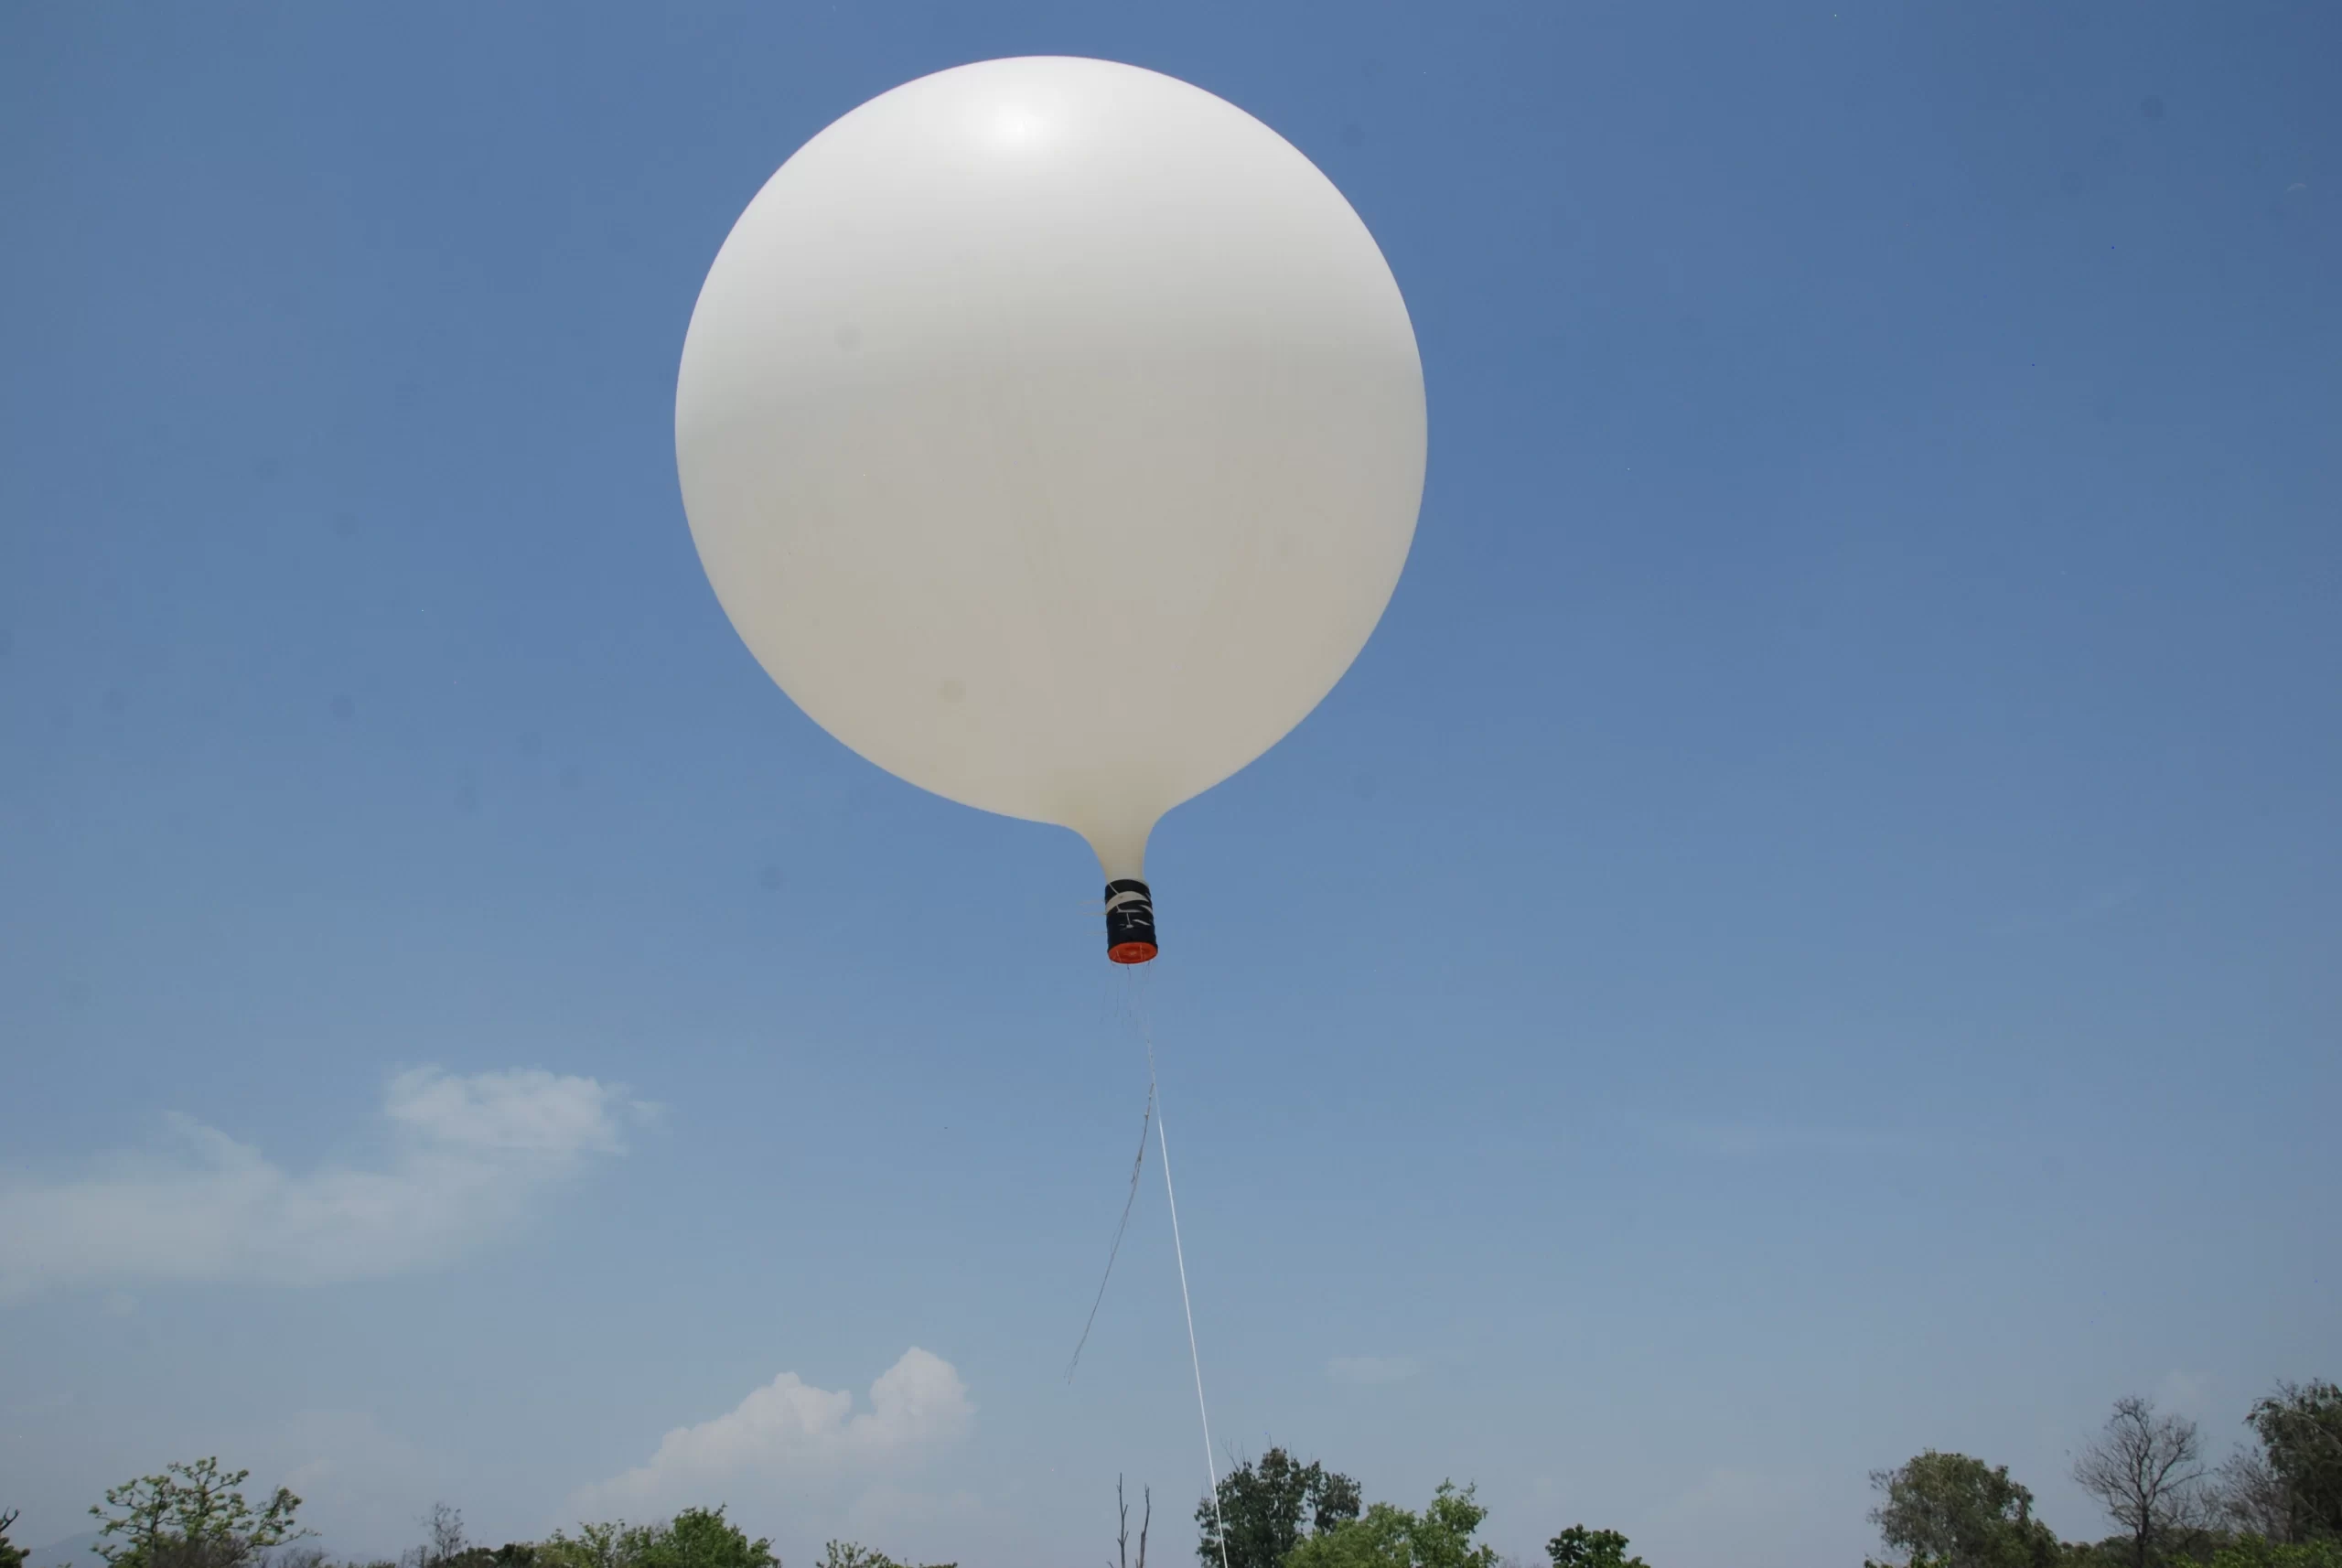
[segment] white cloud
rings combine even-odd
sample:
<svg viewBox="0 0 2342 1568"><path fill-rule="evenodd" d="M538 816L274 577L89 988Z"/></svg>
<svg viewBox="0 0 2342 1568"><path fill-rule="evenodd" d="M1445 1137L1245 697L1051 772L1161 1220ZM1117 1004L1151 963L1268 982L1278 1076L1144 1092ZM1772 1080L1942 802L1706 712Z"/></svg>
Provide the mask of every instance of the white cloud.
<svg viewBox="0 0 2342 1568"><path fill-rule="evenodd" d="M571 1178L594 1159L623 1153L622 1123L650 1111L621 1087L528 1069L457 1077L427 1067L401 1073L388 1082L383 1108L392 1146L377 1168L329 1166L296 1175L268 1161L258 1149L181 1114L168 1118L177 1148L113 1156L102 1171L67 1179L0 1176L0 1301L47 1288L115 1284L134 1280L232 1280L298 1284L385 1276L440 1263L515 1223L542 1191Z"/></svg>
<svg viewBox="0 0 2342 1568"><path fill-rule="evenodd" d="M961 1378L948 1361L914 1346L870 1386L868 1409L856 1412L852 1392L814 1388L789 1371L752 1391L730 1412L667 1434L648 1463L576 1493L574 1504L582 1517L644 1517L653 1511L716 1495L780 1496L863 1480L911 1464L966 1435L975 1412Z"/></svg>
<svg viewBox="0 0 2342 1568"><path fill-rule="evenodd" d="M1356 1385L1373 1385L1392 1383L1414 1377L1420 1370L1418 1364L1408 1358L1335 1357L1327 1363L1327 1376L1335 1382Z"/></svg>
<svg viewBox="0 0 2342 1568"><path fill-rule="evenodd" d="M617 1112L630 1101L626 1090L581 1077L558 1077L543 1070L517 1070L456 1078L428 1068L400 1074L390 1082L385 1111L392 1122L427 1143L452 1147L564 1158L582 1153L623 1153Z"/></svg>

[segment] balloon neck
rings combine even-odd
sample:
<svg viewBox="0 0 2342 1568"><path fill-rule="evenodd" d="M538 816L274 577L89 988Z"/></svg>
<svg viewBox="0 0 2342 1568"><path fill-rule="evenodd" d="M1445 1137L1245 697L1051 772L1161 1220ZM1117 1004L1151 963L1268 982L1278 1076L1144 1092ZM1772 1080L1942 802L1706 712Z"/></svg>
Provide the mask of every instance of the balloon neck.
<svg viewBox="0 0 2342 1568"><path fill-rule="evenodd" d="M1112 962L1127 965L1144 964L1156 958L1158 950L1150 891L1145 882L1127 877L1108 882L1105 888L1108 955Z"/></svg>

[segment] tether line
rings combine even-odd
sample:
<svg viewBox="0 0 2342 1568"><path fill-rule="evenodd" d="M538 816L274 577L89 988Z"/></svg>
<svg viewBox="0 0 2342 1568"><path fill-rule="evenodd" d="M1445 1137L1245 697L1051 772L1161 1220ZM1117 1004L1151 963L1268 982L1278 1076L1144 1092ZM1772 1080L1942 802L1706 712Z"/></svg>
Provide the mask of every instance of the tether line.
<svg viewBox="0 0 2342 1568"><path fill-rule="evenodd" d="M1145 1148L1145 1138L1155 1115L1155 1085L1151 1072L1140 1141L1130 1178L1126 1202L1112 1244L1104 1273L1080 1337L1069 1361L1066 1375L1069 1382L1072 1380L1079 1359L1091 1331L1137 1197Z"/></svg>
<svg viewBox="0 0 2342 1568"><path fill-rule="evenodd" d="M1161 1105L1152 1035L1143 1004L1145 990L1136 975L1126 997L1128 1021L1135 1026L1144 1045L1148 1071L1146 1108L1124 1208L1112 1244L1105 1271L1084 1328L1066 1371L1070 1381L1097 1316L1134 1205L1144 1157L1146 1132L1151 1122L1160 1148L1173 1233L1184 1316L1189 1345L1210 1487L1212 1514L1222 1568L1230 1568L1225 1524L1219 1490L1216 1459L1210 1438L1208 1410L1167 1144L1167 1132Z"/></svg>
<svg viewBox="0 0 2342 1568"><path fill-rule="evenodd" d="M1155 1121L1166 1178L1166 1197L1169 1207L1185 1315L1208 1464L1216 1530L1223 1568L1229 1568L1226 1531L1219 1498L1216 1462L1209 1434L1208 1411L1176 1211L1165 1119L1160 1109L1155 1090L1154 1057L1150 1036L1148 1043L1150 1082L1150 1102L1156 1105Z"/></svg>

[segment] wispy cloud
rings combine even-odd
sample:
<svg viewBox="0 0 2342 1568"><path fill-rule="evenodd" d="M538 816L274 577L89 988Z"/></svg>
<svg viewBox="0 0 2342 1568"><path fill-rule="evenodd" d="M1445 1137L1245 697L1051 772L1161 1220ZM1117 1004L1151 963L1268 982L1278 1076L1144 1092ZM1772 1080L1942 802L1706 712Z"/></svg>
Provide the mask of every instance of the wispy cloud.
<svg viewBox="0 0 2342 1568"><path fill-rule="evenodd" d="M1335 1382L1354 1385L1378 1385L1402 1381L1416 1376L1422 1369L1411 1359L1365 1356L1332 1358L1327 1364L1327 1375Z"/></svg>
<svg viewBox="0 0 2342 1568"><path fill-rule="evenodd" d="M1804 1535L1820 1537L1797 1552L1797 1559L1810 1560L1830 1554L1821 1542L1830 1538L1825 1530L1817 1530L1817 1517L1828 1519L1819 1503L1824 1494L1813 1477L1801 1471L1737 1466L1706 1468L1659 1512L1661 1519L1679 1524L1724 1525L1747 1530L1760 1539L1777 1541Z"/></svg>
<svg viewBox="0 0 2342 1568"><path fill-rule="evenodd" d="M1926 1136L1885 1129L1812 1126L1761 1122L1717 1122L1675 1119L1639 1119L1637 1123L1648 1137L1661 1147L1679 1154L1722 1158L1752 1158L1796 1155L1880 1155L1922 1152L1929 1146Z"/></svg>
<svg viewBox="0 0 2342 1568"><path fill-rule="evenodd" d="M871 1384L867 1409L856 1412L852 1392L814 1388L789 1371L751 1391L734 1410L703 1423L668 1432L646 1464L577 1492L573 1503L583 1518L616 1514L635 1517L714 1495L779 1498L814 1487L865 1481L902 1467L963 1438L972 1424L974 1410L963 1383L950 1362L914 1346Z"/></svg>
<svg viewBox="0 0 2342 1568"><path fill-rule="evenodd" d="M299 1285L390 1275L440 1264L511 1227L545 1190L570 1180L594 1161L622 1154L624 1124L651 1111L622 1087L529 1069L458 1077L428 1067L400 1073L387 1084L382 1110L391 1148L374 1167L328 1166L295 1174L268 1160L258 1148L181 1114L170 1116L164 1147L112 1155L95 1171L70 1177L0 1176L0 1301L49 1289L157 1281L226 1280Z"/></svg>
<svg viewBox="0 0 2342 1568"><path fill-rule="evenodd" d="M2144 881L2130 878L2109 885L2064 902L2016 913L2001 924L2002 936L2041 936L2092 926L2143 898L2148 889Z"/></svg>
<svg viewBox="0 0 2342 1568"><path fill-rule="evenodd" d="M2161 1380L2155 1391L2156 1402L2166 1409L2187 1414L2199 1414L2207 1408L2209 1380L2205 1374L2173 1368Z"/></svg>
<svg viewBox="0 0 2342 1568"><path fill-rule="evenodd" d="M365 1555L393 1557L409 1544L429 1499L441 1495L460 1478L461 1466L443 1451L388 1429L371 1412L345 1410L310 1410L297 1412L239 1444L236 1452L252 1455L255 1476L291 1487L304 1500L302 1521L317 1529L338 1560L365 1561ZM468 1520L476 1527L494 1528L490 1520L473 1513Z"/></svg>

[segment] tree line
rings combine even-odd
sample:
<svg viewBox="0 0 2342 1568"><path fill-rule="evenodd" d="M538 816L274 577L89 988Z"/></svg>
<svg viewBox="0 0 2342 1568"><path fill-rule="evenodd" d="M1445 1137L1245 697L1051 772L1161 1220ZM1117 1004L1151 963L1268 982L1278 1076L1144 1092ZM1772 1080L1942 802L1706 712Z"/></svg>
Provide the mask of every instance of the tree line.
<svg viewBox="0 0 2342 1568"><path fill-rule="evenodd" d="M1885 1549L1885 1561L1865 1559L1864 1568L2342 1568L2342 1387L2315 1380L2281 1384L2246 1415L2247 1443L2215 1467L2197 1423L2135 1397L2119 1400L2102 1429L2082 1444L2073 1463L2073 1480L2100 1504L2115 1531L2096 1541L2066 1541L2034 1514L2034 1494L2001 1466L1965 1455L1930 1450L1870 1477L1881 1499L1869 1515ZM1420 1513L1363 1501L1356 1481L1273 1448L1258 1462L1240 1465L1197 1508L1202 1568L1508 1568L1508 1560L1473 1538L1485 1515L1470 1488L1443 1484ZM1579 1523L1549 1539L1544 1549L1552 1568L1646 1568L1623 1534Z"/></svg>
<svg viewBox="0 0 2342 1568"><path fill-rule="evenodd" d="M296 1522L302 1498L282 1486L256 1507L243 1496L248 1470L223 1471L215 1456L167 1466L163 1472L113 1487L89 1512L101 1522L93 1552L108 1568L783 1568L767 1539L753 1539L725 1517L725 1507L686 1509L656 1524L630 1524L623 1520L581 1524L575 1535L559 1529L542 1541L508 1542L492 1548L468 1540L459 1510L442 1502L424 1520L424 1541L396 1558L334 1564L306 1541L312 1533ZM815 1568L958 1568L954 1563L907 1563L854 1542L831 1541ZM6 1540L17 1512L0 1512L0 1568L23 1568L26 1552Z"/></svg>
<svg viewBox="0 0 2342 1568"><path fill-rule="evenodd" d="M2095 1542L2065 1542L2033 1514L2033 1493L2000 1467L1961 1454L1928 1451L1871 1478L1882 1499L1871 1514L1885 1545L1912 1568L2342 1568L2342 1387L2315 1380L2304 1384L2283 1383L2252 1406L2245 1420L2249 1440L2216 1466L2210 1463L2197 1423L2135 1397L2119 1400L2102 1429L2083 1444L2073 1462L2072 1478L2101 1506L2115 1532Z"/></svg>
<svg viewBox="0 0 2342 1568"><path fill-rule="evenodd" d="M2101 1506L2114 1531L2096 1541L2065 1541L2034 1513L2034 1493L2002 1466L1962 1454L1929 1450L1870 1477L1880 1499L1870 1514L1887 1556L1863 1568L2342 1568L2342 1386L2317 1380L2280 1384L2247 1413L2248 1442L2214 1466L2197 1423L2127 1397L2076 1454L2071 1476ZM95 1552L109 1568L783 1568L767 1539L752 1539L716 1509L687 1509L657 1524L600 1523L490 1548L467 1540L458 1510L438 1504L425 1521L425 1541L396 1560L328 1565L296 1520L302 1499L281 1487L255 1506L242 1493L249 1476L206 1457L107 1490ZM1238 1462L1196 1506L1197 1556L1203 1568L1521 1568L1476 1536L1487 1516L1472 1486L1443 1481L1420 1510L1367 1499L1355 1479L1274 1446L1258 1459ZM1648 1568L1622 1533L1573 1523L1545 1542L1550 1568ZM1145 1491L1133 1558L1128 1500L1117 1482L1119 1527L1109 1568L1144 1568L1153 1522L1151 1492ZM815 1568L957 1568L906 1563L854 1542L830 1541ZM7 1537L17 1513L0 1510L0 1568L22 1568L26 1553Z"/></svg>
<svg viewBox="0 0 2342 1568"><path fill-rule="evenodd" d="M1358 1482L1313 1460L1304 1465L1282 1448L1273 1447L1258 1460L1240 1462L1197 1507L1198 1558L1208 1568L1507 1568L1495 1548L1473 1539L1487 1516L1471 1486L1442 1481L1422 1510L1380 1502L1367 1504ZM1647 1568L1640 1559L1626 1556L1626 1536L1577 1525L1554 1537L1546 1547L1554 1568ZM1143 1539L1140 1561L1119 1568L1144 1568Z"/></svg>

